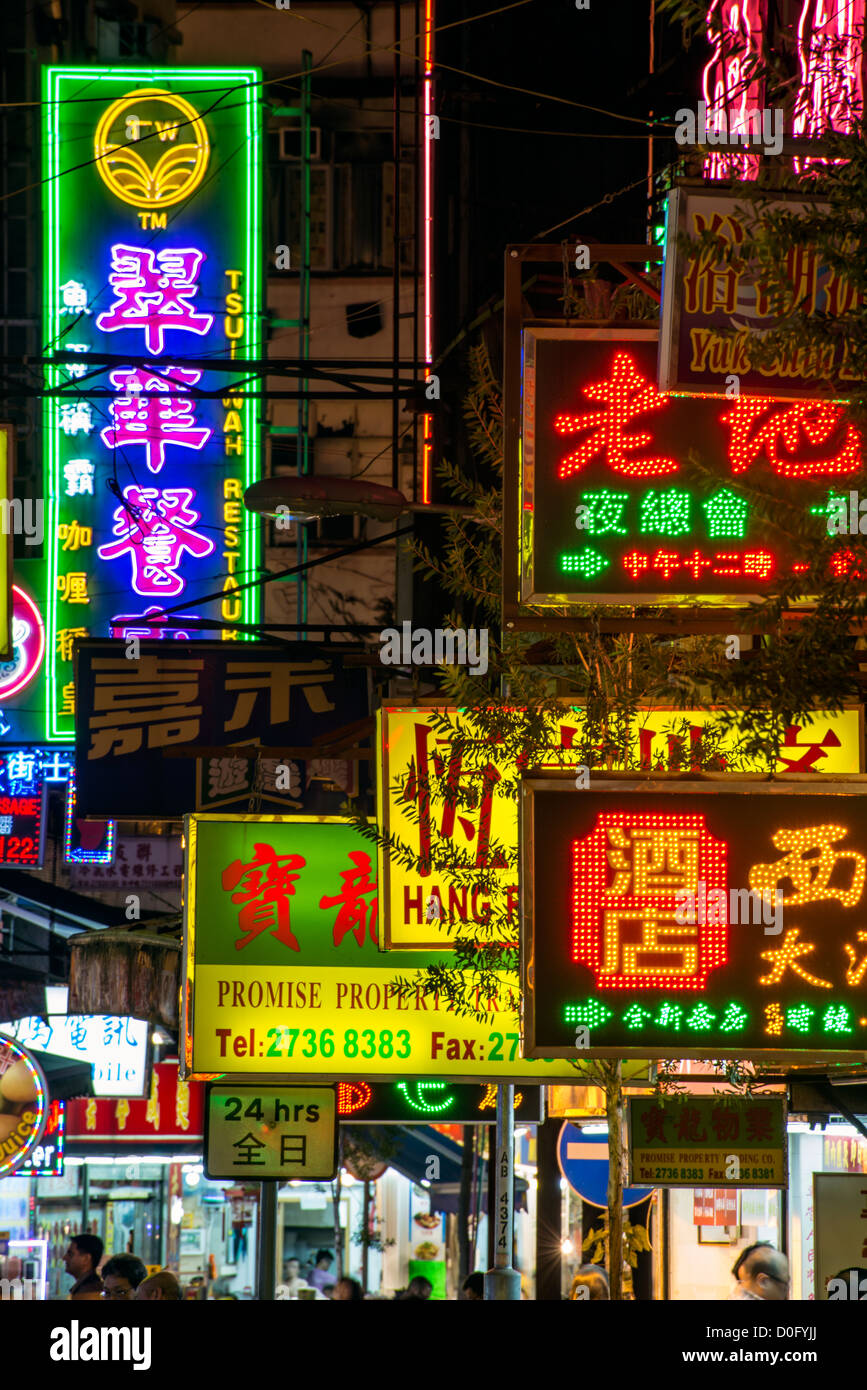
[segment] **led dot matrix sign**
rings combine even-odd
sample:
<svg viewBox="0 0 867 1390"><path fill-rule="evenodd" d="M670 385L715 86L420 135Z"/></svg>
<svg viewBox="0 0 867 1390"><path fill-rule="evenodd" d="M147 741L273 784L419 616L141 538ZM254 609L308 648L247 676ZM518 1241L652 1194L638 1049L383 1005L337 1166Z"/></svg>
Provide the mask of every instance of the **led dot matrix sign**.
<svg viewBox="0 0 867 1390"><path fill-rule="evenodd" d="M75 359L48 369L44 415L46 494L47 739L73 738L75 722L73 642L83 636L158 636L170 641L196 637L183 623L191 617L218 617L228 624L256 622L258 591L234 592L258 562L256 520L243 509L243 492L259 475L259 434L255 403L231 392L232 374L208 372L209 361L260 357L260 72L252 68L57 68L45 69L43 97L45 296L42 335L49 351L74 352ZM111 354L119 360L109 368L95 367L91 359ZM223 589L221 602L200 606L202 596ZM162 618L161 609L182 603L183 613ZM241 631L226 628L224 638L240 639Z"/></svg>
<svg viewBox="0 0 867 1390"><path fill-rule="evenodd" d="M491 1083L477 1085L455 1084L442 1080L419 1080L393 1083L341 1082L337 1088L337 1118L362 1123L430 1123L491 1124L496 1116L497 1086ZM514 1117L517 1124L536 1124L544 1119L543 1089L537 1086L519 1086L514 1093Z"/></svg>
<svg viewBox="0 0 867 1390"><path fill-rule="evenodd" d="M551 1057L575 1055L577 1031L587 1028L591 1054L672 1057L833 1057L863 1060L867 1052L867 935L863 916L867 875L867 798L860 783L775 783L601 782L577 796L571 778L525 778L521 796L522 899L523 909L522 967L527 1055Z"/></svg>
<svg viewBox="0 0 867 1390"><path fill-rule="evenodd" d="M506 598L539 610L571 603L740 603L769 592L775 582L808 568L809 555L795 550L780 528L808 523L818 540L829 538L829 517L840 509L836 497L856 484L862 470L863 441L839 404L830 401L766 399L740 394L710 398L668 395L658 389L656 330L526 328L523 333L522 422L519 467L507 469L507 486L519 489L518 575L513 575L507 546L505 576ZM828 574L847 575L855 559L843 541L829 552Z"/></svg>

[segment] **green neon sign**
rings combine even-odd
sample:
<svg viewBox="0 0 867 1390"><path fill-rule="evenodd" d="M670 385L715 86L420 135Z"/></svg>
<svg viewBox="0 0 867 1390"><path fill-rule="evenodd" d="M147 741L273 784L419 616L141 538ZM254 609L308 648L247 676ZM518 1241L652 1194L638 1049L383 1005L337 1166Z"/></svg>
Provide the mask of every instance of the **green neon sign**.
<svg viewBox="0 0 867 1390"><path fill-rule="evenodd" d="M243 492L261 475L258 405L231 392L232 373L208 371L210 362L261 358L261 74L257 68L132 68L87 66L46 68L43 87L44 227L43 339L47 351L73 352L74 360L47 369L43 418L46 530L46 739L70 740L75 733L73 643L83 635L197 637L192 618L219 618L226 638L245 641L244 626L259 621L258 591L235 592L260 563L260 540L257 520L243 508ZM116 361L102 370L91 363L107 355Z"/></svg>

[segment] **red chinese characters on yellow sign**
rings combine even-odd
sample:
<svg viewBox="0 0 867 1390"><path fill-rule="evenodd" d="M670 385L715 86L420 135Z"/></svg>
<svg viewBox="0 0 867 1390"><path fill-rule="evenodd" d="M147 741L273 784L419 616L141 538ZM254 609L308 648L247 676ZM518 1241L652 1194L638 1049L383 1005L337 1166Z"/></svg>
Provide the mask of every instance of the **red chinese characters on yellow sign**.
<svg viewBox="0 0 867 1390"><path fill-rule="evenodd" d="M727 962L727 871L726 844L709 835L703 814L600 812L592 834L573 843L573 960L594 970L598 987L703 990L710 970ZM709 895L714 889L722 910L706 916L711 920L682 923L677 921L679 894L697 894L701 883Z"/></svg>

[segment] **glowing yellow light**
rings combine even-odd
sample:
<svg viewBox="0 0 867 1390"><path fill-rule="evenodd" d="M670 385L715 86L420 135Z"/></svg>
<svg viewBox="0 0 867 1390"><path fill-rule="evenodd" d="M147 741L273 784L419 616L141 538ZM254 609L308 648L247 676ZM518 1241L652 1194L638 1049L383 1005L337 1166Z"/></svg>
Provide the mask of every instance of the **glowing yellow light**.
<svg viewBox="0 0 867 1390"><path fill-rule="evenodd" d="M851 962L846 972L846 983L853 985L860 985L867 969L867 953L865 953L863 960L856 965L857 953L854 948L845 943L844 949ZM867 931L857 931L856 936L857 941L867 944Z"/></svg>
<svg viewBox="0 0 867 1390"><path fill-rule="evenodd" d="M790 907L836 898L844 907L854 906L861 898L867 872L865 856L852 850L835 850L831 844L847 834L847 828L839 825L827 824L801 829L781 829L772 835L774 847L787 853L774 864L755 864L749 873L749 888L766 896L771 901L779 883L788 878L795 886L794 894L781 900ZM853 865L851 886L847 889L829 887L829 881L836 865L840 860L851 860ZM819 851L813 858L804 858L806 850Z"/></svg>
<svg viewBox="0 0 867 1390"><path fill-rule="evenodd" d="M794 928L786 932L782 945L778 950L769 950L760 953L762 959L767 960L773 967L769 975L759 977L759 983L766 985L780 983L786 968L790 968L806 982L819 987L832 988L831 983L814 976L797 963L799 957L809 954L815 950L815 945L805 942L799 942L800 929Z"/></svg>
<svg viewBox="0 0 867 1390"><path fill-rule="evenodd" d="M139 208L166 208L187 199L201 184L209 161L210 147L206 128L198 112L185 98L160 88L138 88L112 103L99 119L94 138L94 149L97 171L111 192L124 203ZM133 108L144 104L163 104L170 119L143 121ZM153 126L143 148L156 156L152 164L132 146L146 126ZM111 136L112 129L120 121L124 122L125 143ZM169 148L160 153L163 143L168 143ZM181 142L174 144L179 135Z"/></svg>
<svg viewBox="0 0 867 1390"><path fill-rule="evenodd" d="M765 1029L766 1033L773 1035L778 1035L782 1033L784 1022L783 1014L778 1003L773 1003L765 1006L765 1014L766 1024Z"/></svg>

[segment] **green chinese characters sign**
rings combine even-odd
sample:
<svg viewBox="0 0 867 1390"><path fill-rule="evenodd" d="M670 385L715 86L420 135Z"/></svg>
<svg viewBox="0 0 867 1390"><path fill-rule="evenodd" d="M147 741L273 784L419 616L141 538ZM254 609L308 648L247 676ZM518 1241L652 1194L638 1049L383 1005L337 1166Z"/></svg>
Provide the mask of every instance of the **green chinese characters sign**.
<svg viewBox="0 0 867 1390"><path fill-rule="evenodd" d="M514 981L504 976L498 997L488 1000L468 981L464 1002L491 1013L487 1024L460 1014L442 995L424 995L425 964L451 965L451 952L379 952L377 941L376 847L350 822L342 819L262 816L189 816L186 821L185 990L186 1074L279 1075L282 1079L357 1081L449 1080L581 1081L578 1063L523 1060Z"/></svg>
<svg viewBox="0 0 867 1390"><path fill-rule="evenodd" d="M629 1184L658 1186L781 1187L787 1186L787 1157L785 1103L781 1097L764 1095L747 1098L722 1095L699 1097L688 1095L674 1098L627 1098L627 1117L629 1140Z"/></svg>
<svg viewBox="0 0 867 1390"><path fill-rule="evenodd" d="M44 280L43 335L47 354L64 354L47 370L43 421L46 522L46 739L72 739L75 726L73 643L81 636L196 638L201 617L222 619L227 640L242 637L231 625L257 622L257 590L238 591L242 574L257 573L259 541L255 518L243 508L244 490L260 475L257 405L234 390L244 361L260 357L260 73L256 68L124 68L87 66L46 68L43 91L43 180Z"/></svg>

